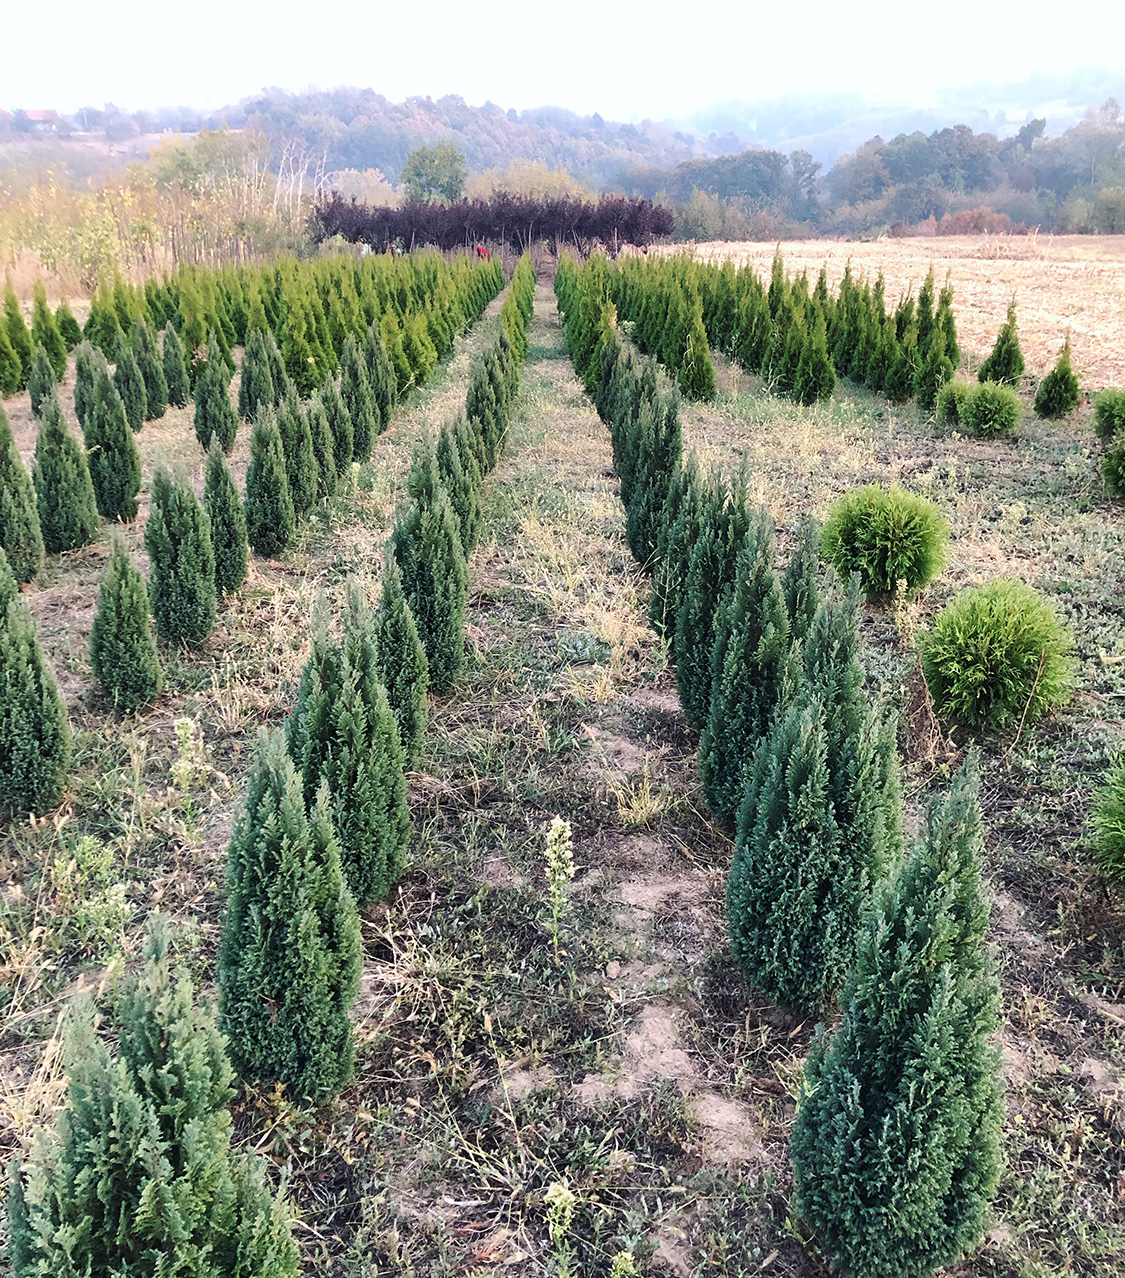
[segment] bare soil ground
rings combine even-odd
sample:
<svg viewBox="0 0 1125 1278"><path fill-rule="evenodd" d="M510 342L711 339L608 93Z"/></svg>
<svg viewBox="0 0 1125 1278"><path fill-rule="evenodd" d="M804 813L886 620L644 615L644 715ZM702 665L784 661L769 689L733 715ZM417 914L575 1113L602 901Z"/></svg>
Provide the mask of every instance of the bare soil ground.
<svg viewBox="0 0 1125 1278"><path fill-rule="evenodd" d="M860 242L821 240L786 241L779 245L786 265L795 274L807 269L812 280L826 263L830 286L835 287L850 259L853 271L873 279L882 269L889 301L918 288L932 264L939 286L949 271L955 291L954 305L961 345L979 363L990 351L1012 295L1016 295L1020 338L1030 376L1042 377L1054 363L1068 328L1071 333L1073 361L1081 386L1093 390L1125 384L1125 236L1058 236L1036 234L1017 236L919 237ZM692 251L700 259L752 264L767 277L776 244L719 242L695 245Z"/></svg>

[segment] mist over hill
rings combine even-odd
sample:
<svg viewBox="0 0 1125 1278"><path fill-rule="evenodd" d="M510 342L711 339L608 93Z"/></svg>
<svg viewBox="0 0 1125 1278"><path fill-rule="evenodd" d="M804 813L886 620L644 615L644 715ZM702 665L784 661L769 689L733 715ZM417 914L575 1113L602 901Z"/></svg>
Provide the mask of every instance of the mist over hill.
<svg viewBox="0 0 1125 1278"><path fill-rule="evenodd" d="M991 82L938 92L929 103L896 102L858 93L817 93L717 102L687 117L679 126L703 134L734 135L750 144L788 152L803 148L828 169L840 156L878 135L886 139L901 133L928 132L963 124L978 132L990 132L1006 139L1033 118L1046 117L1046 137L1055 136L1082 119L1086 111L1114 95L1120 99L1125 85L1125 71L1087 68L1066 74L1037 73L1020 82Z"/></svg>

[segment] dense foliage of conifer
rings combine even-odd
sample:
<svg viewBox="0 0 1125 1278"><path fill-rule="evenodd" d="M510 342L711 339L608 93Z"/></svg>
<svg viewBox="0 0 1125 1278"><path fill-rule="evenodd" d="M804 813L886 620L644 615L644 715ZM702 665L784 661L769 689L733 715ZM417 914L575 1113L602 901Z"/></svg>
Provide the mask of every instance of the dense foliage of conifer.
<svg viewBox="0 0 1125 1278"><path fill-rule="evenodd" d="M63 413L56 396L52 394L43 406L37 432L33 478L37 499L38 517L45 549L50 554L63 553L88 544L96 539L99 526L97 506L86 453L68 431Z"/></svg>
<svg viewBox="0 0 1125 1278"><path fill-rule="evenodd" d="M429 675L426 654L403 590L400 570L393 556L387 554L384 564L379 605L375 615L373 634L378 675L385 688L398 730L406 769L411 769L417 763L428 720L428 697Z"/></svg>
<svg viewBox="0 0 1125 1278"><path fill-rule="evenodd" d="M83 425L91 479L93 483L99 513L106 519L127 522L136 516L138 507L137 498L141 482L141 469L139 453L127 420L124 407L111 378L104 369L96 373L87 420Z"/></svg>
<svg viewBox="0 0 1125 1278"><path fill-rule="evenodd" d="M902 814L893 724L879 706L871 706L862 689L863 676L858 657L858 597L853 593L847 599L827 598L821 605L800 651L800 669L792 671L796 689L756 755L739 815L736 847L726 889L733 957L752 982L788 1004L814 1012L830 1007L854 957L855 931L875 883L901 852Z"/></svg>
<svg viewBox="0 0 1125 1278"><path fill-rule="evenodd" d="M300 1267L290 1214L270 1190L261 1159L231 1150L232 1070L210 1009L197 1007L189 978L172 979L168 923L156 916L150 921L142 974L129 982L118 1001L116 1053L96 1034L92 1007L83 1004L71 1025L66 1044L67 1104L51 1130L40 1137L23 1165L13 1162L10 1206L12 1278L35 1278L43 1274L112 1273L118 1278L145 1278L153 1274L189 1274L212 1278L296 1278Z"/></svg>
<svg viewBox="0 0 1125 1278"><path fill-rule="evenodd" d="M228 847L227 904L218 963L222 1023L235 1069L243 1079L285 1084L293 1098L308 1102L323 1100L341 1089L352 1077L354 1050L349 1011L359 991L362 956L356 905L344 881L339 845L331 823L327 785L322 788L311 810L307 810L301 781L280 733L262 733L256 748L245 806Z"/></svg>
<svg viewBox="0 0 1125 1278"><path fill-rule="evenodd" d="M306 805L311 808L324 785L328 806L339 844L344 877L359 908L385 896L401 873L410 827L404 770L404 757L394 714L379 676L374 620L354 584L350 590L343 644L331 642L322 617L315 626L311 653L303 670L295 706L287 722L287 747L301 776Z"/></svg>
<svg viewBox="0 0 1125 1278"><path fill-rule="evenodd" d="M922 1278L956 1261L982 1239L1001 1166L1000 1141L1003 1114L997 1045L1000 993L993 957L985 946L990 911L981 878L983 843L975 767L971 761L955 780L947 799L932 803L918 847L876 891L873 907L860 927L856 960L841 999L843 1016L831 1034L821 1032L808 1058L790 1146L796 1182L796 1205L840 1271L878 1278Z"/></svg>
<svg viewBox="0 0 1125 1278"><path fill-rule="evenodd" d="M218 595L234 594L246 579L248 568L248 542L246 516L234 481L226 465L218 439L214 437L208 456L205 475L204 508L208 517L215 564L214 579Z"/></svg>
<svg viewBox="0 0 1125 1278"><path fill-rule="evenodd" d="M150 509L145 527L145 545L151 563L150 598L157 631L164 642L196 646L204 641L214 625L216 602L215 561L209 518L186 479L172 477L165 468L159 466L152 480Z"/></svg>
<svg viewBox="0 0 1125 1278"><path fill-rule="evenodd" d="M1041 417L1057 418L1068 415L1077 407L1079 399L1079 385L1072 368L1069 335L1068 333L1056 364L1040 383L1034 401L1035 412Z"/></svg>
<svg viewBox="0 0 1125 1278"><path fill-rule="evenodd" d="M0 812L15 814L25 812L42 813L56 807L61 800L68 775L71 752L71 736L66 707L59 694L55 678L41 651L34 623L24 599L19 595L5 555L0 547Z"/></svg>
<svg viewBox="0 0 1125 1278"><path fill-rule="evenodd" d="M247 469L245 507L248 540L255 553L268 557L276 556L292 543L296 534L296 515L290 491L285 457L277 424L272 408L259 413L253 427L250 440L250 461Z"/></svg>
<svg viewBox="0 0 1125 1278"><path fill-rule="evenodd" d="M1024 359L1019 345L1016 318L1016 304L1014 296L1009 304L1006 321L1001 328L992 352L978 370L978 381L982 383L988 382L1017 387L1024 371Z"/></svg>
<svg viewBox="0 0 1125 1278"><path fill-rule="evenodd" d="M150 618L148 592L143 578L131 560L121 539L116 536L112 539L110 557L102 582L90 639L91 669L106 696L122 711L130 712L151 703L160 692L163 678Z"/></svg>
<svg viewBox="0 0 1125 1278"><path fill-rule="evenodd" d="M0 405L0 547L5 553L8 566L17 582L29 582L43 565L44 546L35 488L23 464L5 411Z"/></svg>

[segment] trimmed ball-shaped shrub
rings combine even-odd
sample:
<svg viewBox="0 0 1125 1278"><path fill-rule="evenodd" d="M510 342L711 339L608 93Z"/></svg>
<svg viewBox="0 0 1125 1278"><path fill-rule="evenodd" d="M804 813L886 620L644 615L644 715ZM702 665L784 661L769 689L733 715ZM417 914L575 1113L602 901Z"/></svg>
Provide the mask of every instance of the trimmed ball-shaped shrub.
<svg viewBox="0 0 1125 1278"><path fill-rule="evenodd" d="M1119 755L1112 764L1103 785L1093 797L1090 819L1091 841L1100 866L1106 875L1120 881L1125 880L1125 755Z"/></svg>
<svg viewBox="0 0 1125 1278"><path fill-rule="evenodd" d="M1117 433L1125 430L1125 389L1109 388L1100 392L1096 397L1094 403L1095 429L1099 437L1108 441Z"/></svg>
<svg viewBox="0 0 1125 1278"><path fill-rule="evenodd" d="M869 598L893 593L901 580L911 591L926 585L943 566L949 533L948 523L933 504L925 498L896 487L886 489L874 484L844 495L829 512L822 531L822 554L844 579L857 572Z"/></svg>
<svg viewBox="0 0 1125 1278"><path fill-rule="evenodd" d="M994 382L984 382L969 389L960 408L961 422L967 432L980 437L992 438L1012 433L1019 421L1021 414L1021 405L1017 393L1008 386Z"/></svg>
<svg viewBox="0 0 1125 1278"><path fill-rule="evenodd" d="M1031 724L1067 699L1073 679L1069 654L1073 640L1050 604L1030 586L1004 578L964 591L939 614L930 629L919 636L923 671L937 714L944 720L960 723L976 731L1004 730L1022 723Z"/></svg>
<svg viewBox="0 0 1125 1278"><path fill-rule="evenodd" d="M949 381L938 393L936 404L937 419L942 424L955 429L962 425L962 411L966 398L973 388L963 381Z"/></svg>

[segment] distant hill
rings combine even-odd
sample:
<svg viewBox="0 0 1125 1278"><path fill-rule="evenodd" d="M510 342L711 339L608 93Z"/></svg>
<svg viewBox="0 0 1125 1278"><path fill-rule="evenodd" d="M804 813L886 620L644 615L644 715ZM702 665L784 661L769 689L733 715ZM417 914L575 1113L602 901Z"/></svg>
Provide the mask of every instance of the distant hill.
<svg viewBox="0 0 1125 1278"><path fill-rule="evenodd" d="M932 132L949 126L966 125L976 132L992 132L1003 138L1014 135L1022 125L1035 118L1047 117L1047 136L1054 136L1081 120L1086 110L1112 97L1125 98L1125 70L1087 68L1061 75L1038 73L1019 83L982 83L937 94L930 104L916 105L862 96L856 93L815 94L715 103L686 118L680 126L706 136L713 133L736 135L751 145L773 148L788 153L798 149L808 150L827 169L844 153L851 152L876 135L888 138L901 133Z"/></svg>
<svg viewBox="0 0 1125 1278"><path fill-rule="evenodd" d="M514 160L539 160L551 168L564 168L599 187L612 182L620 171L637 166L669 168L691 159L712 157L744 149L747 144L736 135L709 136L647 119L636 124L607 121L597 114L582 116L562 108L550 106L519 112L487 102L476 108L454 94L436 99L415 97L397 104L369 89L341 88L297 95L276 89L213 113L213 122L260 129L276 144L287 138L303 139L309 147L325 156L327 170L377 168L396 183L407 154L416 146L449 140L464 153L470 170L503 169Z"/></svg>

